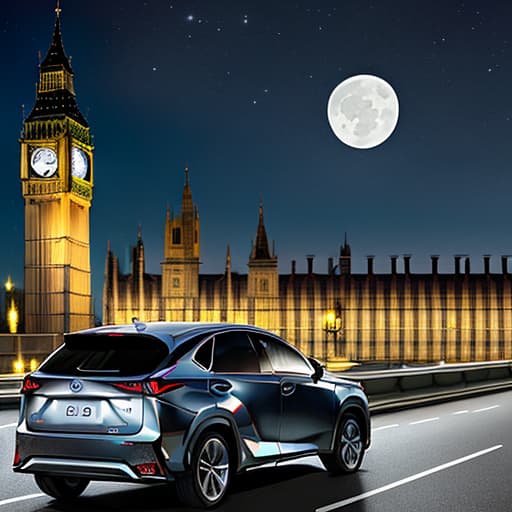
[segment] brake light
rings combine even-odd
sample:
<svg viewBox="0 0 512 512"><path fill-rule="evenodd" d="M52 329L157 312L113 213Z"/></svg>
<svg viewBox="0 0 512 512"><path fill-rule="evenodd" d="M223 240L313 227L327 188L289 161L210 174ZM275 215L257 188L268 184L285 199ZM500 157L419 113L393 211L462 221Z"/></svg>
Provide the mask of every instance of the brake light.
<svg viewBox="0 0 512 512"><path fill-rule="evenodd" d="M143 386L142 382L121 382L119 383L113 383L112 385L116 388L135 393L142 393L143 391Z"/></svg>
<svg viewBox="0 0 512 512"><path fill-rule="evenodd" d="M21 388L21 393L27 393L32 392L40 388L41 384L34 379L28 376L23 380L22 390Z"/></svg>
<svg viewBox="0 0 512 512"><path fill-rule="evenodd" d="M14 457L13 464L15 466L19 465L21 461L21 458L18 449L17 445Z"/></svg>
<svg viewBox="0 0 512 512"><path fill-rule="evenodd" d="M158 380L154 379L147 382L149 392L153 395L158 395L162 393L178 389L185 385L182 383L170 382L163 380Z"/></svg>
<svg viewBox="0 0 512 512"><path fill-rule="evenodd" d="M153 462L149 463L145 463L137 465L136 467L138 471L141 476L145 475L147 476L160 474L157 464Z"/></svg>

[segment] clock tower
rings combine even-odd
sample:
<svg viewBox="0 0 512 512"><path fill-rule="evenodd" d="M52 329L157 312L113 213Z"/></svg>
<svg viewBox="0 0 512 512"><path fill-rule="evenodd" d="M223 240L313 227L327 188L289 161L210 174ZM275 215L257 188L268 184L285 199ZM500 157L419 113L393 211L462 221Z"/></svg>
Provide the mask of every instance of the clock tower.
<svg viewBox="0 0 512 512"><path fill-rule="evenodd" d="M27 333L60 333L91 327L93 323L91 292L89 214L92 199L93 177L93 149L89 125L79 110L76 100L73 70L63 48L60 24L60 10L57 3L55 26L51 45L45 58L40 62L35 105L23 124L20 142L21 146L20 174L25 205L25 324Z"/></svg>

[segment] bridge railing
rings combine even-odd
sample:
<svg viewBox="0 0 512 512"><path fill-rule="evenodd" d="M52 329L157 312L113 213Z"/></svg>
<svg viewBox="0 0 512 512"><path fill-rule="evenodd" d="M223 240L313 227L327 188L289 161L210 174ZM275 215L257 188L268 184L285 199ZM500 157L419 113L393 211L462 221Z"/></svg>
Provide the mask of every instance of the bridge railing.
<svg viewBox="0 0 512 512"><path fill-rule="evenodd" d="M492 362L443 365L371 371L357 371L337 372L338 376L350 380L362 382L369 397L371 411L375 413L390 410L418 406L432 403L503 390L512 389L512 361L497 361ZM0 377L0 404L14 404L19 401L22 376Z"/></svg>
<svg viewBox="0 0 512 512"><path fill-rule="evenodd" d="M362 382L368 395L372 412L376 412L401 408L412 407L437 402L512 388L512 361L502 361L454 364L441 364L433 366L411 367L396 369L371 371L352 369L346 372L337 372L337 375L347 379Z"/></svg>

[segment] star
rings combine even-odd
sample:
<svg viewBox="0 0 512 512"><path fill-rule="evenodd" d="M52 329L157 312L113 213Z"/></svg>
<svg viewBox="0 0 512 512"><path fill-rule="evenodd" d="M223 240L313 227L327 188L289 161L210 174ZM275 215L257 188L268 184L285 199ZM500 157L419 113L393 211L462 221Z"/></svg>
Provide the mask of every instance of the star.
<svg viewBox="0 0 512 512"><path fill-rule="evenodd" d="M188 15L186 19L190 22L194 20L194 16L191 14L189 15Z"/></svg>
<svg viewBox="0 0 512 512"><path fill-rule="evenodd" d="M153 72L157 71L157 69L158 69L155 65L152 69Z"/></svg>

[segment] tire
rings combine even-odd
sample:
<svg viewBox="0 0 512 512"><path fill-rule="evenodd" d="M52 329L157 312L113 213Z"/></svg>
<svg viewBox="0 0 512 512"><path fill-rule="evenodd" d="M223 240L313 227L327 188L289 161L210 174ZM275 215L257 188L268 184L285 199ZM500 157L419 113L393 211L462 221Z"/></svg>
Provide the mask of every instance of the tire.
<svg viewBox="0 0 512 512"><path fill-rule="evenodd" d="M319 455L322 461L327 470L334 474L347 473L352 473L358 471L363 459L365 450L364 443L360 421L355 415L348 413L343 415L340 421L339 426L336 430L336 438L334 446L334 450L332 453Z"/></svg>
<svg viewBox="0 0 512 512"><path fill-rule="evenodd" d="M82 478L55 476L51 476L35 474L35 481L41 490L48 495L58 500L71 500L81 495L88 485L90 481L86 479Z"/></svg>
<svg viewBox="0 0 512 512"><path fill-rule="evenodd" d="M216 432L211 431L203 434L195 445L192 454L190 471L184 474L176 476L176 488L178 496L183 503L194 508L210 508L221 502L225 495L229 486L233 466L231 460L228 444L223 436Z"/></svg>

